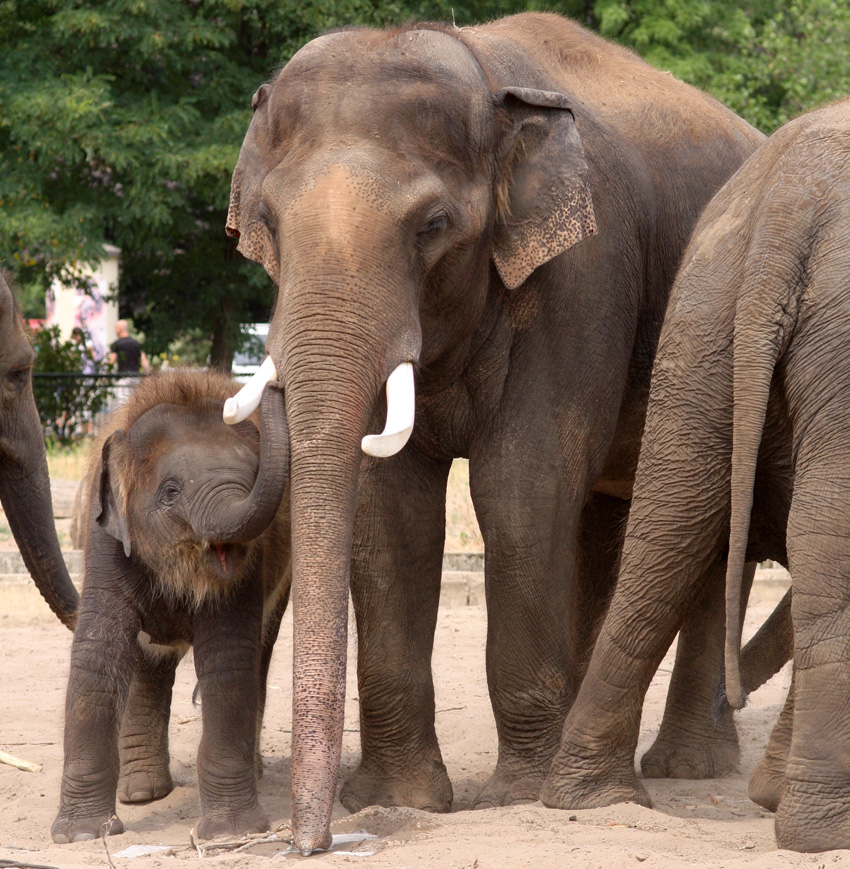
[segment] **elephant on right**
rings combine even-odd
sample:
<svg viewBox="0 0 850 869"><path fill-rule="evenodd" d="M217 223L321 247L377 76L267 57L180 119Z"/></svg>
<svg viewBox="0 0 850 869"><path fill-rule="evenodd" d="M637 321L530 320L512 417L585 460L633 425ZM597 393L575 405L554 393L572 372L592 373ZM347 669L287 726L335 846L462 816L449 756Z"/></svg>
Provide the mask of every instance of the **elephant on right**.
<svg viewBox="0 0 850 869"><path fill-rule="evenodd" d="M752 156L713 198L697 225L674 286L659 343L618 583L578 697L566 720L561 744L541 793L545 805L581 809L628 800L649 804L648 794L636 777L633 761L644 694L656 668L694 602L709 583L727 580L726 691L732 707L744 705L738 666L741 629L741 580L744 561L771 558L787 565L791 573L795 681L780 723L787 752L778 785L776 831L778 846L805 852L850 847L850 596L850 101L844 101L788 123Z"/></svg>

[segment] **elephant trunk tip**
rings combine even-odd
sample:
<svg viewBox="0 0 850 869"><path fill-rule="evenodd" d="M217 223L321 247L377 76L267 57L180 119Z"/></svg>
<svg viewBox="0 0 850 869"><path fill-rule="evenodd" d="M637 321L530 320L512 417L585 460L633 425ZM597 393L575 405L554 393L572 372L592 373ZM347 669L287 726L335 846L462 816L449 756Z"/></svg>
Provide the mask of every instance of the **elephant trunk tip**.
<svg viewBox="0 0 850 869"><path fill-rule="evenodd" d="M326 851L330 849L333 841L333 837L328 826L321 834L293 831L293 847L304 857L308 857L313 853L319 851Z"/></svg>

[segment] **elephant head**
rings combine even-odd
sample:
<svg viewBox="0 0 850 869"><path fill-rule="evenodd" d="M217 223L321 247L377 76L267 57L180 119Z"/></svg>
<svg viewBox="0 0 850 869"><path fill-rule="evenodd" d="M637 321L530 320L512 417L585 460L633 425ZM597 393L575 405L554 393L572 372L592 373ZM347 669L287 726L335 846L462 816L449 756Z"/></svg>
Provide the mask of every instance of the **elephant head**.
<svg viewBox="0 0 850 869"><path fill-rule="evenodd" d="M272 82L262 85L252 99L254 112L233 177L226 232L239 240L239 251L262 264L279 288L267 346L270 359L259 376L228 408L228 419L237 420L256 406L264 378L277 376L285 387L291 449L291 503L293 522L294 691L292 764L293 826L296 847L305 854L330 843L329 823L342 739L349 569L361 448L378 457L402 448L412 430L414 368L438 383L458 376L476 332L482 330L495 282L506 293L520 286L536 268L595 230L585 159L568 98L561 93L493 84L491 75L454 29L409 28L394 32L348 31L322 36L301 49ZM389 401L384 435L370 435L386 385Z"/></svg>
<svg viewBox="0 0 850 869"><path fill-rule="evenodd" d="M257 428L250 419L230 428L222 422L222 399L232 390L232 380L212 374L199 374L195 379L151 378L119 414L118 426L104 441L90 510L100 527L122 543L126 557L136 556L160 581L162 595L191 603L228 595L255 560L255 541L277 515L288 477L288 439L282 390L275 384L267 388L262 402L262 446ZM224 392L221 401L206 396Z"/></svg>
<svg viewBox="0 0 850 869"><path fill-rule="evenodd" d="M32 386L33 349L26 333L12 293L4 276L0 272L0 497L9 525L27 568L48 605L66 626L74 628L79 601L79 595L68 574L56 534L42 426L34 400Z"/></svg>

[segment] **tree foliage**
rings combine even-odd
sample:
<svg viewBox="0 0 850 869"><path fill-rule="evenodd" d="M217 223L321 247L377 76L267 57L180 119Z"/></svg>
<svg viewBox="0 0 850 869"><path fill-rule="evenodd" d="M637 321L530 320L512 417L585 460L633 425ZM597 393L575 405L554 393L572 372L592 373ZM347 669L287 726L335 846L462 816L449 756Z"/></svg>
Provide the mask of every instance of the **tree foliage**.
<svg viewBox="0 0 850 869"><path fill-rule="evenodd" d="M0 0L0 257L16 275L25 303L32 305L56 274L73 281L79 264L96 261L105 240L122 248L121 311L146 333L150 353L158 353L186 329L203 329L209 337L213 361L227 364L239 334L238 322L267 319L274 291L261 270L243 261L223 232L231 174L250 115L250 98L255 89L302 44L326 28L355 23L380 25L413 17L451 17L451 6L445 2L379 2L348 0L332 4L301 0ZM458 16L495 15L498 2L458 6Z"/></svg>
<svg viewBox="0 0 850 869"><path fill-rule="evenodd" d="M744 4L730 0L597 0L593 11L601 34L628 45L656 66L706 90L767 134L793 117L850 94L850 66L846 61L850 47L850 7L845 0L751 0Z"/></svg>
<svg viewBox="0 0 850 869"><path fill-rule="evenodd" d="M231 174L250 115L250 94L305 42L326 29L350 24L383 25L415 18L470 23L525 9L555 9L636 50L653 64L706 89L767 133L794 115L850 92L850 67L844 61L850 38L850 8L845 0L643 0L459 0L341 0L332 4L307 0L0 0L0 259L15 273L24 303L32 305L57 273L72 279L79 264L96 260L105 241L122 248L121 309L147 336L147 352L157 354L184 333L206 334L213 361L227 365L239 336L238 323L268 319L274 289L260 268L243 261L223 232Z"/></svg>

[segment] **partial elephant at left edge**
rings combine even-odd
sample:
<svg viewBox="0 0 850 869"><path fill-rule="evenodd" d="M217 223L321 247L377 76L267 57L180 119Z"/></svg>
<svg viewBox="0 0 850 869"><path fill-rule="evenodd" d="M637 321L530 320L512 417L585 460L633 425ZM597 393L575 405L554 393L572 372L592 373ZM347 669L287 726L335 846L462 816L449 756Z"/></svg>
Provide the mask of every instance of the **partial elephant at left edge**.
<svg viewBox="0 0 850 869"><path fill-rule="evenodd" d="M25 565L43 598L62 623L72 630L76 622L80 596L69 575L56 533L43 429L33 395L32 378L34 352L6 274L0 271L0 502Z"/></svg>

